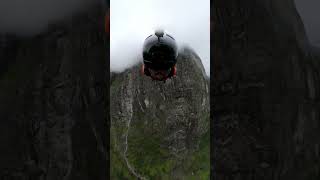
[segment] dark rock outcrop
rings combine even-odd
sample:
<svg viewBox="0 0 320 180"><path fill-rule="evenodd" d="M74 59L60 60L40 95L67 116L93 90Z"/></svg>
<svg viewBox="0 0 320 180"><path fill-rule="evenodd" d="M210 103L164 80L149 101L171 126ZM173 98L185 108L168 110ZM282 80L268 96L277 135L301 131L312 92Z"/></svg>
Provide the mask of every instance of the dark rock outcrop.
<svg viewBox="0 0 320 180"><path fill-rule="evenodd" d="M83 11L55 25L51 25L47 31L34 37L14 38L14 42L7 39L3 46L5 50L1 49L1 56L0 63L6 65L1 67L0 82L0 179L30 179L34 180L41 179L57 180L62 179L75 179L79 180L96 179L107 179L109 153L108 148L108 97L109 93L108 84L108 53L109 49L106 35L104 31L104 21L105 11L98 2L87 8L87 11Z"/></svg>
<svg viewBox="0 0 320 180"><path fill-rule="evenodd" d="M319 124L320 74L320 59L307 40L302 23L295 8L293 0L263 0L259 1L247 0L219 0L214 2L214 19L213 34L214 56L212 60L214 65L213 87L211 93L213 93L212 126L213 136L212 141L213 157L212 175L215 180L231 179L288 180L300 180L305 179L314 180L320 178L319 148L320 128Z"/></svg>
<svg viewBox="0 0 320 180"><path fill-rule="evenodd" d="M204 178L208 178L209 170L209 87L207 78L201 61L197 55L189 48L184 48L179 54L177 66L177 76L164 82L152 81L150 77L140 75L140 64L119 74L114 74L111 80L111 129L111 163L114 164L118 163L123 165L123 169L115 169L111 170L111 177L115 179L119 178L130 177L130 175L122 175L128 172L134 177L142 179L180 179L185 177ZM196 155L203 152L207 159L200 160ZM204 165L207 169L201 169Z"/></svg>

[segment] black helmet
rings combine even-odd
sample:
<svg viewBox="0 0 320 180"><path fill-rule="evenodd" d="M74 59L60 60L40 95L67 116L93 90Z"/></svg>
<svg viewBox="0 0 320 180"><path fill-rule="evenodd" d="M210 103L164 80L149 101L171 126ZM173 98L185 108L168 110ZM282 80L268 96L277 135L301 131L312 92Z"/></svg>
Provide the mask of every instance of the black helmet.
<svg viewBox="0 0 320 180"><path fill-rule="evenodd" d="M147 37L144 43L143 48L143 60L146 67L157 70L165 69L169 69L173 67L176 63L177 58L178 54L178 50L177 45L174 38L162 30L157 30L155 33Z"/></svg>

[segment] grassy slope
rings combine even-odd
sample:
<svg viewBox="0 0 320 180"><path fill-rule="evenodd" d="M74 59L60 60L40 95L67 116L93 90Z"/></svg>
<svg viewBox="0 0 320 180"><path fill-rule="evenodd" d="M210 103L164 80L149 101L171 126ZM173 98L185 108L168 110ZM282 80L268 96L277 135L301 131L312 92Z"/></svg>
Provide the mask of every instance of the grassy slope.
<svg viewBox="0 0 320 180"><path fill-rule="evenodd" d="M210 161L210 141L209 131L202 137L200 141L199 150L191 154L185 161L180 164L169 152L166 148L160 147L161 141L161 137L151 133L146 134L146 133L142 128L136 127L132 128L130 132L128 153L129 155L128 159L138 173L150 179L166 179L170 178L170 175L174 168L181 166L184 175L184 179L209 179ZM113 146L111 144L111 174L112 179L134 179L130 174L127 168L123 159Z"/></svg>

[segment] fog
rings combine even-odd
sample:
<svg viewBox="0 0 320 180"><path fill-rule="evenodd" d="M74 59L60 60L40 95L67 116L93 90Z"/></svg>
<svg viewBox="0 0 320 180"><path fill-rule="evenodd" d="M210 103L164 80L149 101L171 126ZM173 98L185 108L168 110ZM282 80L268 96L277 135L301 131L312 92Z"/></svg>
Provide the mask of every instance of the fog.
<svg viewBox="0 0 320 180"><path fill-rule="evenodd" d="M0 33L13 33L21 35L33 35L45 30L49 23L53 23L71 15L75 12L80 10L85 7L90 3L103 1L101 0L0 0Z"/></svg>
<svg viewBox="0 0 320 180"><path fill-rule="evenodd" d="M143 42L146 37L153 33L155 29L162 28L176 39L179 47L186 45L194 49L201 58L207 74L210 74L210 0L157 0L138 0L134 1L130 0L111 0L110 3L111 10L110 11L110 42L111 60L110 65L111 71L122 71L142 60L142 54L141 54Z"/></svg>

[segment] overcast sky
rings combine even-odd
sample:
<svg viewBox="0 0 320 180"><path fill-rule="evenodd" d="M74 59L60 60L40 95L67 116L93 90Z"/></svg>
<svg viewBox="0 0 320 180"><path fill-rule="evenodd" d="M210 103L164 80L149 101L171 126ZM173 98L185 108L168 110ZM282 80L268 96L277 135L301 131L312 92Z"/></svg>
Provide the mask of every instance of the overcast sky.
<svg viewBox="0 0 320 180"><path fill-rule="evenodd" d="M146 37L153 33L154 29L158 28L162 28L176 39L180 47L185 44L186 44L193 48L198 54L202 60L207 74L210 74L210 0L123 0L111 0L110 5L111 9L110 13L111 33L110 31L111 47L111 71L121 71L142 60L142 46Z"/></svg>
<svg viewBox="0 0 320 180"><path fill-rule="evenodd" d="M90 3L97 2L101 0L0 0L0 33L5 32L15 33L21 35L33 35L39 33L45 29L49 23L53 23L62 19L69 16L85 7Z"/></svg>
<svg viewBox="0 0 320 180"><path fill-rule="evenodd" d="M303 21L306 31L306 32L311 43L320 45L320 0L295 0L296 4L296 7Z"/></svg>
<svg viewBox="0 0 320 180"><path fill-rule="evenodd" d="M209 0L115 0L111 0L111 69L115 71L120 71L136 63L141 56L141 47L144 39L157 27L161 27L165 29L175 37L178 41L179 45L187 44L195 49L203 61L207 74L210 72L209 43ZM101 0L0 0L0 32L8 32L22 34L35 34L40 32L46 28L48 24L66 17L79 10L86 7L89 3L100 1ZM312 43L320 44L320 0L295 0L297 8L304 23L308 37Z"/></svg>

